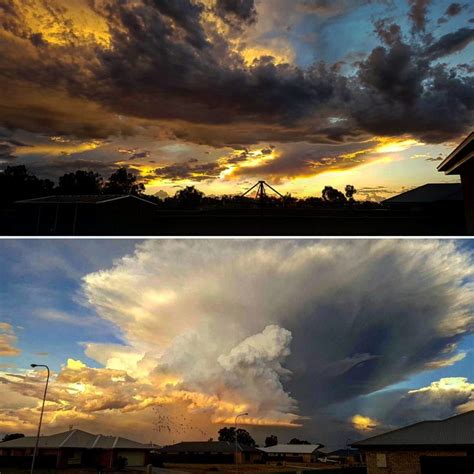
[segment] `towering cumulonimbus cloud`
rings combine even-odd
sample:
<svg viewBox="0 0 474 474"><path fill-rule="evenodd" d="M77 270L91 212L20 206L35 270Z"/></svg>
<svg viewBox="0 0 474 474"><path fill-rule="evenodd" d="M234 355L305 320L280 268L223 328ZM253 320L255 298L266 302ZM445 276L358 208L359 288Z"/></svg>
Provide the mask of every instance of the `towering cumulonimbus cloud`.
<svg viewBox="0 0 474 474"><path fill-rule="evenodd" d="M113 323L124 342L125 360L131 352L142 354L141 362L159 380L170 376L175 382L165 392L189 396L219 397L210 409L216 422L230 419L237 406L252 412L252 420L266 420L271 424L301 424L305 416L320 417L335 404L346 403L389 386L419 372L456 363L464 356L457 351L457 343L473 331L473 316L472 257L453 242L439 241L299 241L151 241L139 245L135 253L117 261L112 268L87 275L84 279L84 296L102 318ZM105 354L113 348L115 361L120 359L120 348L96 344L93 352Z"/></svg>

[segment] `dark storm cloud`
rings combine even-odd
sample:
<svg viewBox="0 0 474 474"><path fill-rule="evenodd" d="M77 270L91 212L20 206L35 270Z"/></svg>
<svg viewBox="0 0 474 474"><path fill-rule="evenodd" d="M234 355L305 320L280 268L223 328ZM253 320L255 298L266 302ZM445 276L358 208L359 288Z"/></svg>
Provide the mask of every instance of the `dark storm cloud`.
<svg viewBox="0 0 474 474"><path fill-rule="evenodd" d="M426 52L430 59L435 59L455 53L463 49L474 40L474 29L465 27L460 29L455 32L444 35L426 49Z"/></svg>
<svg viewBox="0 0 474 474"><path fill-rule="evenodd" d="M116 0L105 9L95 5L95 11L106 18L110 29L111 48L78 45L74 41L60 48L32 40L14 11L5 10L6 22L21 41L4 41L0 48L0 86L17 85L19 89L0 99L1 122L8 127L43 132L98 136L136 132L138 121L158 120L173 130L178 137L204 143L214 143L216 134L228 135L227 143L245 145L263 141L309 141L320 142L343 141L365 133L410 134L435 143L467 132L472 121L474 95L471 77L460 76L446 66L432 66L433 59L461 50L472 39L472 30L465 28L422 46L417 43L404 42L399 24L378 23L375 30L386 46L374 48L367 57L356 65L357 75L345 77L337 66L319 63L305 69L289 64L274 64L268 57L255 61L251 67L247 66L222 35L203 26L203 6L190 0L170 1L146 0L134 3ZM222 15L240 18L242 25L254 19L256 6L251 1L221 0L213 8ZM412 0L410 15L419 32L425 29L428 1ZM305 2L306 7L323 8L328 2ZM56 95L50 88L56 84L68 94ZM344 121L336 125L329 121L332 116L342 117ZM213 131L230 124L226 131ZM45 94L50 94L53 100L44 100ZM337 3L347 7L348 2Z"/></svg>
<svg viewBox="0 0 474 474"><path fill-rule="evenodd" d="M358 77L363 88L358 90L353 96L353 116L362 128L373 133L384 135L398 135L404 133L410 133L428 142L441 142L466 130L473 120L474 110L474 79L470 76L459 75L456 70L442 64L432 65L425 49L396 40L390 47L376 47L366 59L360 63ZM437 42L430 46L433 57L445 54L446 49L461 49L462 44L466 45L468 35L464 31L461 34L442 39L441 43Z"/></svg>
<svg viewBox="0 0 474 474"><path fill-rule="evenodd" d="M40 177L47 177L56 181L61 176L67 173L72 173L78 170L82 170L93 171L102 175L103 177L108 178L120 166L111 162L107 162L103 160L85 159L73 158L69 157L63 158L54 158L50 159L44 158L34 161L30 160L23 162L18 161L14 164L24 164L35 174Z"/></svg>
<svg viewBox="0 0 474 474"><path fill-rule="evenodd" d="M16 157L14 151L15 153L15 147L11 143L0 140L0 163L5 161L9 161L15 159Z"/></svg>
<svg viewBox="0 0 474 474"><path fill-rule="evenodd" d="M156 169L151 177L159 177L163 179L167 179L173 181L185 180L204 181L211 179L215 179L219 177L220 172L226 168L216 162L200 163L197 161L199 160L191 159L183 163L176 163Z"/></svg>
<svg viewBox="0 0 474 474"><path fill-rule="evenodd" d="M246 23L251 23L256 21L257 13L254 2L254 0L216 0L216 10L218 14L228 21L242 21Z"/></svg>
<svg viewBox="0 0 474 474"><path fill-rule="evenodd" d="M342 144L329 146L325 146L302 143L298 143L290 146L282 145L277 149L278 156L272 160L264 163L257 166L240 168L235 171L235 175L240 176L254 176L256 173L267 177L276 183L285 178L299 176L309 176L333 169L338 170L350 168L361 164L364 160L356 154L362 150L367 150L367 144L359 143Z"/></svg>

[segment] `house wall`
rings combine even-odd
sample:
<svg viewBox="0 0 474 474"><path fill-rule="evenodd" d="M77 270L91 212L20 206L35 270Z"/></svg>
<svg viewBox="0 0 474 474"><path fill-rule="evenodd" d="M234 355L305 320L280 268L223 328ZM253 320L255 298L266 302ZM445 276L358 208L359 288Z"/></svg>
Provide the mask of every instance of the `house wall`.
<svg viewBox="0 0 474 474"><path fill-rule="evenodd" d="M147 457L145 451L135 450L119 450L117 455L126 459L127 459L127 466L130 467L145 466L147 463Z"/></svg>
<svg viewBox="0 0 474 474"><path fill-rule="evenodd" d="M196 452L169 452L165 453L161 453L160 458L165 462L172 463L201 464L231 464L235 463L234 457L234 453L216 453L204 452L200 453ZM238 461L240 464L241 461L238 452Z"/></svg>
<svg viewBox="0 0 474 474"><path fill-rule="evenodd" d="M474 235L474 163L471 165L461 173L461 180L463 188L463 194L467 227L467 231L469 235Z"/></svg>
<svg viewBox="0 0 474 474"><path fill-rule="evenodd" d="M464 451L432 451L428 450L424 451L385 451L381 450L379 451L371 451L366 453L367 474L421 474L420 456L465 456L468 454ZM377 467L377 454L385 454L387 463L387 467Z"/></svg>
<svg viewBox="0 0 474 474"><path fill-rule="evenodd" d="M311 463L315 461L316 456L310 453L306 454L296 453L268 453L267 456L268 461L273 462L288 462L299 463L297 462L306 463Z"/></svg>

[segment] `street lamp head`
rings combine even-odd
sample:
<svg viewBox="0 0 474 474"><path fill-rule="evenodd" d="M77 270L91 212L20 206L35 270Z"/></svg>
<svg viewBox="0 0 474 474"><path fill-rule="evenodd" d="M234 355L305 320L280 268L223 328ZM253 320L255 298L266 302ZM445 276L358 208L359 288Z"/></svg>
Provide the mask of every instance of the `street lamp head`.
<svg viewBox="0 0 474 474"><path fill-rule="evenodd" d="M31 364L29 365L33 368L37 367L37 364Z"/></svg>

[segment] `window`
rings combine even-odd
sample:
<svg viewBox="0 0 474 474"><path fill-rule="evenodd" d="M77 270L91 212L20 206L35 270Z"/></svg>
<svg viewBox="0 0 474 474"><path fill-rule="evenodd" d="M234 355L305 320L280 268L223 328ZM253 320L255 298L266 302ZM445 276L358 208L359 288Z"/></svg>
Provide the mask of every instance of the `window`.
<svg viewBox="0 0 474 474"><path fill-rule="evenodd" d="M377 453L376 456L376 466L380 468L385 468L387 467L387 463L386 454Z"/></svg>

